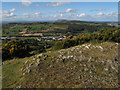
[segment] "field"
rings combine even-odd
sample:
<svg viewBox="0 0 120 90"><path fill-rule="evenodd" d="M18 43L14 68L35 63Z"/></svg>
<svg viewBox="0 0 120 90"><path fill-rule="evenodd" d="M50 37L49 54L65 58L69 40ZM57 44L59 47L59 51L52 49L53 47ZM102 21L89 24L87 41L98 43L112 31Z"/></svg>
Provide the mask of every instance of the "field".
<svg viewBox="0 0 120 90"><path fill-rule="evenodd" d="M57 33L59 34L57 35L62 35L60 34L64 35L69 34L67 35L71 34L78 35L79 33L88 32L92 32L97 31L103 28L111 28L107 25L105 24L107 23L94 23L88 22L90 23L82 22L83 23L79 22L73 22L75 23L71 22L70 23L56 22L50 22L52 23L45 22L41 23L43 22L39 23L41 22L35 22L31 23L11 23L4 25L3 26L3 34L1 35L6 36L24 36L24 34L28 34L41 33L45 36L53 35Z"/></svg>

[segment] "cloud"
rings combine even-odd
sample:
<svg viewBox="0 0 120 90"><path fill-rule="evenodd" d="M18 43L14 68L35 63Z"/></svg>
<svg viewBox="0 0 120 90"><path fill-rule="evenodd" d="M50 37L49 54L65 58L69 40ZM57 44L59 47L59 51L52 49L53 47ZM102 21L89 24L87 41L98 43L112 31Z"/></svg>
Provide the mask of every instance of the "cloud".
<svg viewBox="0 0 120 90"><path fill-rule="evenodd" d="M95 15L89 15L85 13L81 13L76 15L74 12L74 14L64 15L63 18L70 19L80 20L85 21L83 20L92 21L117 21L118 17L118 12L112 12L104 13L100 12Z"/></svg>
<svg viewBox="0 0 120 90"><path fill-rule="evenodd" d="M106 14L109 16L118 17L118 12L110 12Z"/></svg>
<svg viewBox="0 0 120 90"><path fill-rule="evenodd" d="M101 12L100 12L96 15L98 16L105 15Z"/></svg>
<svg viewBox="0 0 120 90"><path fill-rule="evenodd" d="M9 17L14 16L14 13L13 13L6 11L0 11L1 14L2 12L3 19L5 17Z"/></svg>
<svg viewBox="0 0 120 90"><path fill-rule="evenodd" d="M36 12L36 13L33 14L35 15L40 15L40 12Z"/></svg>
<svg viewBox="0 0 120 90"><path fill-rule="evenodd" d="M13 16L14 14L15 13L10 13L9 16Z"/></svg>
<svg viewBox="0 0 120 90"><path fill-rule="evenodd" d="M13 12L5 11L0 11L0 20L1 18L4 22L4 20L10 21L8 20L15 20L16 16L17 17Z"/></svg>
<svg viewBox="0 0 120 90"><path fill-rule="evenodd" d="M99 21L103 20L101 21L117 21L118 19L118 12L111 12L105 13L99 12L98 14L94 15L94 19Z"/></svg>
<svg viewBox="0 0 120 90"><path fill-rule="evenodd" d="M33 3L31 1L27 0L22 0L22 5L27 6L29 6Z"/></svg>
<svg viewBox="0 0 120 90"><path fill-rule="evenodd" d="M68 9L65 11L66 13L71 12L75 12L77 10L75 9L69 9L71 8Z"/></svg>
<svg viewBox="0 0 120 90"><path fill-rule="evenodd" d="M60 14L61 18L63 15L64 14Z"/></svg>
<svg viewBox="0 0 120 90"><path fill-rule="evenodd" d="M29 17L34 16L39 16L40 14L40 12L35 12L37 13L23 13L23 16Z"/></svg>
<svg viewBox="0 0 120 90"><path fill-rule="evenodd" d="M15 10L15 8L13 8L9 10L11 11L9 12L14 12Z"/></svg>
<svg viewBox="0 0 120 90"><path fill-rule="evenodd" d="M76 16L78 17L83 17L87 16L86 13L82 13L79 15Z"/></svg>
<svg viewBox="0 0 120 90"><path fill-rule="evenodd" d="M101 8L99 9L89 10L92 11L97 11L95 12L99 11L103 11L107 9Z"/></svg>
<svg viewBox="0 0 120 90"><path fill-rule="evenodd" d="M70 13L74 13L78 10L77 9L73 9L69 8L64 11L56 11L61 14Z"/></svg>
<svg viewBox="0 0 120 90"><path fill-rule="evenodd" d="M49 4L45 4L45 6L50 6L54 7L59 6L66 4L69 4L71 2L52 2Z"/></svg>

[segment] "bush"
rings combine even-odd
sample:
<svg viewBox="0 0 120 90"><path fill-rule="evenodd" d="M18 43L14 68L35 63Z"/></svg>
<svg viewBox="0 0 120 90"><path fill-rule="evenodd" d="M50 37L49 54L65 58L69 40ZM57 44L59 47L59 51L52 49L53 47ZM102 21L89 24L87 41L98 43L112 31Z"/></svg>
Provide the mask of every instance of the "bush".
<svg viewBox="0 0 120 90"><path fill-rule="evenodd" d="M23 57L29 54L29 46L28 45L24 45L26 44L21 41L13 40L12 40L3 45L2 50L2 56L3 60L10 59L14 57Z"/></svg>
<svg viewBox="0 0 120 90"><path fill-rule="evenodd" d="M64 48L68 48L72 46L80 45L91 41L92 42L98 42L96 43L110 41L119 43L120 41L120 35L119 37L120 33L120 30L115 28L116 29L99 30L101 31L90 33L92 34L87 33L81 34L77 37L74 38L72 35L68 36L67 39L66 39L62 41L57 41L53 47L53 50L64 49Z"/></svg>

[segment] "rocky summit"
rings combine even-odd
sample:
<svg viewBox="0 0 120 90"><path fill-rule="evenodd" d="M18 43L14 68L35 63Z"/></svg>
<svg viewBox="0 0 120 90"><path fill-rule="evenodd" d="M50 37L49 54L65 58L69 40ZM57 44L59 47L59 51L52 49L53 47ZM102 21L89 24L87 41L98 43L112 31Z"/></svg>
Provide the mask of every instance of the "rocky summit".
<svg viewBox="0 0 120 90"><path fill-rule="evenodd" d="M3 87L6 88L6 87L21 88L118 88L118 43L105 42L103 43L96 44L88 43L84 44L73 47L67 49L63 49L58 51L48 51L50 52L38 54L31 57L27 57L23 59L14 59L9 61L5 61L3 67L3 83L5 83ZM6 79L7 76L6 73L13 74L14 78L14 80L10 79L11 78ZM10 67L17 67L11 71L11 70L8 72L4 70L4 68L8 68Z"/></svg>

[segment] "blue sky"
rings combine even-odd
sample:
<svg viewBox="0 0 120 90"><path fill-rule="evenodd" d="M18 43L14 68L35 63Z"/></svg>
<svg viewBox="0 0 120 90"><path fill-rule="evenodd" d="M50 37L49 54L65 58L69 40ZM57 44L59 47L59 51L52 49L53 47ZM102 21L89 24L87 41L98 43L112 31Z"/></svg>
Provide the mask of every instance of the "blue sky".
<svg viewBox="0 0 120 90"><path fill-rule="evenodd" d="M3 21L42 21L62 19L78 20L87 21L117 21L118 17L118 3L116 2L33 2L26 0L24 3L23 0L21 1L23 2L3 2L2 5L2 11L0 11L1 14L2 12Z"/></svg>

